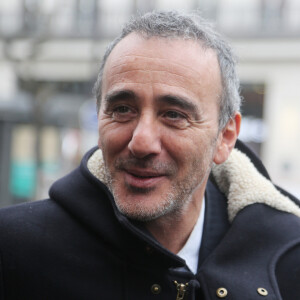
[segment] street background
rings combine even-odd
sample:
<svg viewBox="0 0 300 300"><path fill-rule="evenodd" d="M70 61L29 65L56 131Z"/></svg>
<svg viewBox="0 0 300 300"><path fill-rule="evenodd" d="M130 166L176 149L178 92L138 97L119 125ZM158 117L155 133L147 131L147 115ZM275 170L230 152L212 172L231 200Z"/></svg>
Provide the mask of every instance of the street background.
<svg viewBox="0 0 300 300"><path fill-rule="evenodd" d="M198 10L207 18L216 24L217 29L223 33L231 43L239 59L238 71L242 85L241 93L244 98L242 131L240 137L259 155L269 171L273 181L300 197L300 1L296 0L145 0L11 0L0 0L0 206L8 205L47 197L49 186L57 179L76 167L85 151L97 144L97 121L95 100L92 95L92 89L105 47L118 33L123 23L133 14L157 9L162 10L176 9L185 11Z"/></svg>

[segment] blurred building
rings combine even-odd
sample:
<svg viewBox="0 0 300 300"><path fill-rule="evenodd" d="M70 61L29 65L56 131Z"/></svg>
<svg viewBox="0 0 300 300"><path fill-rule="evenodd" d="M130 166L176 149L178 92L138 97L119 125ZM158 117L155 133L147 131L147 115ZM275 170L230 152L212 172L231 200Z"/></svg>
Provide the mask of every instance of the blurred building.
<svg viewBox="0 0 300 300"><path fill-rule="evenodd" d="M245 100L243 111L244 119L241 136L261 157L269 170L274 181L300 196L300 158L297 151L300 147L300 45L300 2L296 0L171 0L42 0L11 0L0 2L0 171L0 206L46 197L48 188L54 179L66 173L78 164L83 153L97 142L95 101L91 91L105 46L119 31L124 22L137 11L143 12L155 9L176 9L188 11L194 9L200 9L203 15L216 23L217 28L227 36L231 41L240 61L239 72L242 84L242 94Z"/></svg>

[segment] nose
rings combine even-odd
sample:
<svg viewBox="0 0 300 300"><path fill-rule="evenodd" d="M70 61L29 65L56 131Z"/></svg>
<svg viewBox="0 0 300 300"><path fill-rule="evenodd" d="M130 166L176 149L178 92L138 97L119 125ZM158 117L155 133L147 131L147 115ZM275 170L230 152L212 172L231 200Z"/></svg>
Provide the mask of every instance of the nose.
<svg viewBox="0 0 300 300"><path fill-rule="evenodd" d="M153 119L148 117L141 117L138 122L133 132L132 137L128 145L129 150L135 157L139 158L143 158L147 156L152 154L156 155L161 152L161 142L160 138L159 125L155 123Z"/></svg>

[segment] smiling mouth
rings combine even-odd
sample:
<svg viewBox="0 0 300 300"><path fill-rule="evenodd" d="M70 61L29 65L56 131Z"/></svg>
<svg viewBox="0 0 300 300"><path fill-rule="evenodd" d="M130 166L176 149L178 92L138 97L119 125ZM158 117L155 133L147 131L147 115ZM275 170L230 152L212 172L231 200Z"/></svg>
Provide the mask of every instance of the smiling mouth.
<svg viewBox="0 0 300 300"><path fill-rule="evenodd" d="M128 171L129 174L135 177L140 178L151 178L160 177L163 175L140 175L129 172Z"/></svg>
<svg viewBox="0 0 300 300"><path fill-rule="evenodd" d="M146 172L138 171L124 170L125 176L125 181L126 185L136 188L143 189L155 188L159 182L165 178L166 177L164 174L160 174L144 171Z"/></svg>

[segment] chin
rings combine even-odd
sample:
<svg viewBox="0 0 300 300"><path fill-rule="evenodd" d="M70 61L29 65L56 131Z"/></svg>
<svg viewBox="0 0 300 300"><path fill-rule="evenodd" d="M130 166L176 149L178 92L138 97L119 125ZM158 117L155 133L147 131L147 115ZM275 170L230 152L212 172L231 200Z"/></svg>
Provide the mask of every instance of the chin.
<svg viewBox="0 0 300 300"><path fill-rule="evenodd" d="M130 199L123 199L114 195L115 202L117 207L122 214L131 219L145 222L154 220L166 215L173 211L177 208L176 202L170 196L164 197L158 196L158 198L151 196L151 200L147 199L147 197L139 197L135 196L127 197Z"/></svg>

